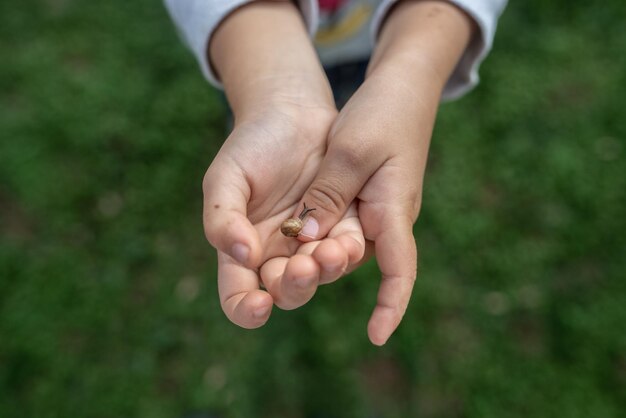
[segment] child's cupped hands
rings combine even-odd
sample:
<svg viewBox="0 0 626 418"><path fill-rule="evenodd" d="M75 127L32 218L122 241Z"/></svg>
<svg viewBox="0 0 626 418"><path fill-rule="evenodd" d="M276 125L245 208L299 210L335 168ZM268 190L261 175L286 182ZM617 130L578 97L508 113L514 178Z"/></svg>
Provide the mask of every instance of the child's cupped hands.
<svg viewBox="0 0 626 418"><path fill-rule="evenodd" d="M332 282L361 263L374 250L382 276L376 304L368 325L370 341L382 346L399 324L407 308L417 270L417 252L412 230L420 208L423 177L431 134L443 87L468 41L472 27L467 16L448 3L428 2L401 2L388 17L363 84L338 115L333 103L330 88L291 2L253 3L228 19L215 36L212 51L235 116L234 129L208 170L204 180L204 225L207 238L218 250L218 275L220 298L225 313L234 323L250 329L266 323L273 304L289 310L308 302L320 283ZM316 209L308 217L299 238L287 238L279 232L283 220L299 215L305 205Z"/></svg>
<svg viewBox="0 0 626 418"><path fill-rule="evenodd" d="M355 207L350 208L332 225L324 236L306 243L283 235L280 231L281 224L295 212L302 209L300 198L317 173L325 151L327 133L336 113L331 109L269 104L266 109L236 125L207 171L203 182L204 200L203 219L206 237L218 251L218 286L222 308L229 319L242 327L253 328L263 325L268 319L273 304L283 309L293 309L306 303L314 294L318 284L332 282L351 269L363 258L365 243ZM310 227L305 221L303 233Z"/></svg>

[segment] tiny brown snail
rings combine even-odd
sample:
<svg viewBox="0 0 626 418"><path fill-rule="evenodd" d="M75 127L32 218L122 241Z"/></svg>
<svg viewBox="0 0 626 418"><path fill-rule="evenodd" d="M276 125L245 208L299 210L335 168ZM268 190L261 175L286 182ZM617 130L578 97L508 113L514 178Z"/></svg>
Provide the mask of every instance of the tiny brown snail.
<svg viewBox="0 0 626 418"><path fill-rule="evenodd" d="M288 237L297 237L301 231L303 227L303 222L305 218L310 212L315 210L315 208L308 208L304 203L304 207L300 215L296 218L289 218L283 222L280 229L282 234Z"/></svg>

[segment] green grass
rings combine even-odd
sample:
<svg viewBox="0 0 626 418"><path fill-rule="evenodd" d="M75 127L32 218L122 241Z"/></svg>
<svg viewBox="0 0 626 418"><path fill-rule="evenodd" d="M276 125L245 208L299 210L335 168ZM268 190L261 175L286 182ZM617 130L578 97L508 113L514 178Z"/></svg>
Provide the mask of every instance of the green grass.
<svg viewBox="0 0 626 418"><path fill-rule="evenodd" d="M422 213L415 230L421 252L420 276L402 326L384 349L372 347L364 329L378 289L378 272L372 263L336 284L322 288L308 306L294 312L275 311L266 328L248 332L230 324L220 311L215 284L215 254L203 238L200 219L202 176L224 137L226 111L217 93L208 88L191 56L180 44L161 4L153 1L26 0L0 3L0 417L184 417L194 413L224 417L618 417L626 414L626 226L626 11L621 0L601 2L527 0L511 4L501 21L494 51L482 68L482 85L466 98L442 107L432 146Z"/></svg>

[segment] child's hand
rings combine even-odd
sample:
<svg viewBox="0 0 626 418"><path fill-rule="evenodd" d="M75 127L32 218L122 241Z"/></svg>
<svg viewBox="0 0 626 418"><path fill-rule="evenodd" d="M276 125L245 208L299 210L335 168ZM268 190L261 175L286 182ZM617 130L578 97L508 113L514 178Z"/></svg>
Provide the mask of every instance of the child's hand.
<svg viewBox="0 0 626 418"><path fill-rule="evenodd" d="M273 303L284 309L292 309L306 303L313 295L318 283L333 281L362 258L365 244L355 209L337 218L323 240L304 244L296 239L283 236L279 230L282 222L301 209L300 198L316 175L325 152L328 132L337 113L328 83L305 30L300 14L291 1L278 0L273 2L254 2L237 10L224 21L213 37L210 50L214 66L221 78L235 117L234 129L207 171L203 184L204 196L204 225L207 238L218 251L218 284L222 308L230 320L243 327L254 328L266 323ZM258 289L261 281L268 292ZM309 230L305 222L304 234Z"/></svg>
<svg viewBox="0 0 626 418"><path fill-rule="evenodd" d="M337 221L354 199L358 198L358 214L366 239L374 241L377 260L382 273L382 280L377 303L368 327L370 338L376 344L383 344L398 325L406 309L416 275L417 257L412 228L419 211L423 175L434 116L438 103L436 95L430 98L419 95L413 86L408 86L389 76L372 76L362 86L342 111L332 129L328 150L317 177L301 201L318 208L310 217L320 223L316 238L325 236L328 227Z"/></svg>
<svg viewBox="0 0 626 418"><path fill-rule="evenodd" d="M443 86L468 41L471 31L470 20L456 8L444 2L407 2L401 2L388 18L364 83L341 111L330 132L328 149L317 176L301 201L318 208L311 216L318 223L315 238L323 237L357 198L358 214L366 239L375 242L375 251L382 277L377 303L368 326L368 333L373 344L384 344L399 324L407 308L416 274L417 254L412 228L419 212L428 147Z"/></svg>
<svg viewBox="0 0 626 418"><path fill-rule="evenodd" d="M307 243L283 236L279 227L297 208L300 198L317 173L325 150L327 131L336 113L327 109L307 108L305 112L295 106L269 105L257 118L238 123L207 171L204 182L204 225L207 238L219 251L218 268L218 283L222 308L230 320L243 327L254 328L266 323L273 303L284 309L293 309L304 304L313 296L318 284L334 281L363 258L365 244L360 224L354 208L343 216L324 239ZM260 281L268 292L259 289Z"/></svg>

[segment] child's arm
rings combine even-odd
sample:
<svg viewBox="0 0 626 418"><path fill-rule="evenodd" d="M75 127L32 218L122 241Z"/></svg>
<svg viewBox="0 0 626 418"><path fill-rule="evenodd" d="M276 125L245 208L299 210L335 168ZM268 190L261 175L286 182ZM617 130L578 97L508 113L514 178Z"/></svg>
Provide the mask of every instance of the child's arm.
<svg viewBox="0 0 626 418"><path fill-rule="evenodd" d="M359 199L358 213L367 239L375 242L376 255L382 276L377 305L368 325L369 338L376 344L383 344L399 324L407 306L416 275L417 257L412 228L419 212L423 177L432 130L442 90L468 43L474 30L473 21L457 7L442 1L403 1L398 3L388 16L369 67L366 80L340 113L330 133L328 150L317 176L301 200L319 208L312 216L320 223L317 237L324 236L354 199Z"/></svg>
<svg viewBox="0 0 626 418"><path fill-rule="evenodd" d="M236 10L220 24L212 36L209 48L209 58L223 86L232 110L236 118L249 118L260 109L265 109L265 104L283 103L301 108L314 107L335 113L335 106L329 84L307 33L300 13L291 0L258 0L247 4Z"/></svg>
<svg viewBox="0 0 626 418"><path fill-rule="evenodd" d="M319 281L332 281L363 256L364 242L355 210L331 230L330 238L304 245L294 239L282 236L279 231L280 224L295 210L300 198L316 174L326 148L327 133L337 113L328 83L309 39L299 11L289 0L253 2L237 10L224 20L213 35L210 45L210 57L217 74L221 80L235 116L234 128L208 169L203 182L204 200L203 221L207 238L218 250L218 286L223 310L232 321L246 328L258 327L267 321L273 303L284 309L292 309L303 304L312 297ZM267 290L259 290L259 277Z"/></svg>

